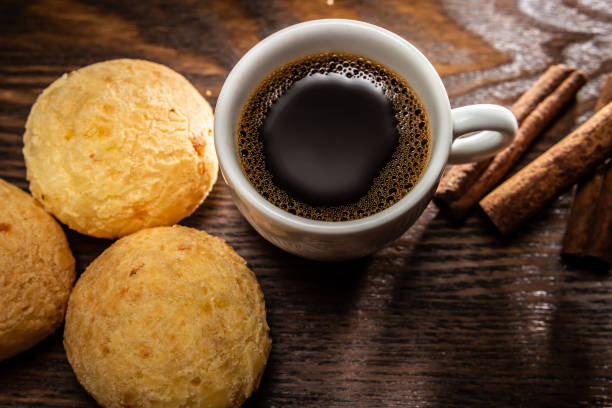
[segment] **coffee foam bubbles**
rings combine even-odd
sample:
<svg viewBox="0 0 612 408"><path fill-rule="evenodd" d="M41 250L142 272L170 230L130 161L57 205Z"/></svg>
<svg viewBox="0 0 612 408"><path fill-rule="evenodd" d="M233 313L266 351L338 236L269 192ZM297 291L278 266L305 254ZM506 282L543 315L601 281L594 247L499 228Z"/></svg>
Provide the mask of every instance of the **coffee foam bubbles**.
<svg viewBox="0 0 612 408"><path fill-rule="evenodd" d="M306 218L327 221L343 221L362 218L384 210L399 201L415 186L422 174L429 158L431 143L429 125L425 110L416 93L400 76L378 63L355 55L336 53L323 53L304 57L284 65L268 75L251 95L242 110L236 137L237 150L243 172L253 187L267 200L283 210ZM348 80L356 78L369 81L382 90L392 104L399 140L391 157L374 180L369 191L356 202L335 206L316 206L297 200L275 184L273 175L267 168L260 132L266 114L274 102L296 82L310 75L326 75L334 73L344 75Z"/></svg>

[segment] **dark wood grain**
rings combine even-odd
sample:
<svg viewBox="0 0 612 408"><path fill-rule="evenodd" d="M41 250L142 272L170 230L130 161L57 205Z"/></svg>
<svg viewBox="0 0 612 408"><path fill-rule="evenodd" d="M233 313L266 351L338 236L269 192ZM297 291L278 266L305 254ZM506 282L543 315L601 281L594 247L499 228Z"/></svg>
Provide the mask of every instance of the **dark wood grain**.
<svg viewBox="0 0 612 408"><path fill-rule="evenodd" d="M501 239L480 213L474 212L461 227L452 226L431 204L416 224L400 238L371 257L343 263L325 264L307 261L284 253L259 237L233 206L227 186L219 180L210 198L184 223L225 238L247 261L260 280L265 296L274 347L259 390L245 405L253 407L375 407L382 406L455 407L476 406L541 407L612 406L612 279L607 271L596 271L563 264L559 256L570 200L565 194L510 239ZM591 80L516 168L520 168L589 117L603 76L612 70L612 7L608 2L580 0L420 1L226 1L34 1L0 1L0 177L28 190L21 148L24 123L35 97L60 74L94 62L119 57L145 58L162 63L186 75L213 105L227 73L243 53L265 36L288 25L313 18L336 17L360 19L391 29L416 44L436 65L448 89L453 106L486 102L510 104L552 63L567 63L587 72ZM0 407L90 407L96 404L79 385L66 361L60 331L32 349L0 364ZM80 272L111 242L66 231Z"/></svg>

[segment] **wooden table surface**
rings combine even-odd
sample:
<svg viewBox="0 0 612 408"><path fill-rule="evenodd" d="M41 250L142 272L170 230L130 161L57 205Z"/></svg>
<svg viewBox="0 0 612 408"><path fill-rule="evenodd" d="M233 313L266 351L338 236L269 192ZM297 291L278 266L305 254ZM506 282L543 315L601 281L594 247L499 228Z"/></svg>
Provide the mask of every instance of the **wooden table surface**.
<svg viewBox="0 0 612 408"><path fill-rule="evenodd" d="M259 237L234 207L227 186L220 180L202 206L183 223L225 238L246 260L260 281L265 295L273 347L261 385L246 407L368 407L391 406L430 407L500 406L517 407L612 406L612 279L609 272L565 265L558 256L572 194L565 194L511 238L502 239L476 210L462 226L451 225L431 203L421 218L402 237L370 257L343 263L315 263L286 254ZM583 69L591 78L576 100L545 133L519 167L584 121L591 113L604 75L612 71L612 5L604 0L543 0L345 1L341 0L173 1L0 1L0 177L27 190L21 138L30 107L42 90L63 73L97 61L121 57L142 58L163 63L185 75L213 105L227 74L243 53L264 37L288 25L311 19L333 17L358 19L386 27L414 43L431 59L442 76L454 106L486 102L510 105L550 64L563 62ZM0 364L0 407L90 407L96 404L78 384L64 355L61 330L29 351ZM112 242L66 231L80 272Z"/></svg>

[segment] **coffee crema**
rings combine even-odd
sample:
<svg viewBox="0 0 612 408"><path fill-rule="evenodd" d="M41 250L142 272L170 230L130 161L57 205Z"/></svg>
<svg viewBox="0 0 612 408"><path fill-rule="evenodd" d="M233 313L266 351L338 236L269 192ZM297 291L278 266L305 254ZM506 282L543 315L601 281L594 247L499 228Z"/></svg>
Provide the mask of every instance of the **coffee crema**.
<svg viewBox="0 0 612 408"><path fill-rule="evenodd" d="M267 200L281 209L306 218L325 221L344 221L362 218L384 210L402 199L419 180L428 162L431 142L427 115L419 98L406 81L388 68L370 59L346 53L328 52L306 56L281 66L266 77L249 97L241 112L236 137L237 150L242 170L253 187Z"/></svg>

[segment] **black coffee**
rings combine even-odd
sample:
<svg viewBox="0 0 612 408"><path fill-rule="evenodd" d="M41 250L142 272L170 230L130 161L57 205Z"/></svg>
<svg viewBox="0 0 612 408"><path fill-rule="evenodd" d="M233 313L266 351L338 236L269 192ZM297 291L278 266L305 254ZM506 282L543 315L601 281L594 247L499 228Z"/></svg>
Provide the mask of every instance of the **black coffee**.
<svg viewBox="0 0 612 408"><path fill-rule="evenodd" d="M417 95L403 79L389 69L371 60L357 56L340 53L323 53L305 57L282 66L263 80L248 100L241 113L237 138L237 145L243 172L258 192L275 205L290 212L307 218L331 221L358 219L383 210L401 199L419 180L429 157L430 140L427 116Z"/></svg>

